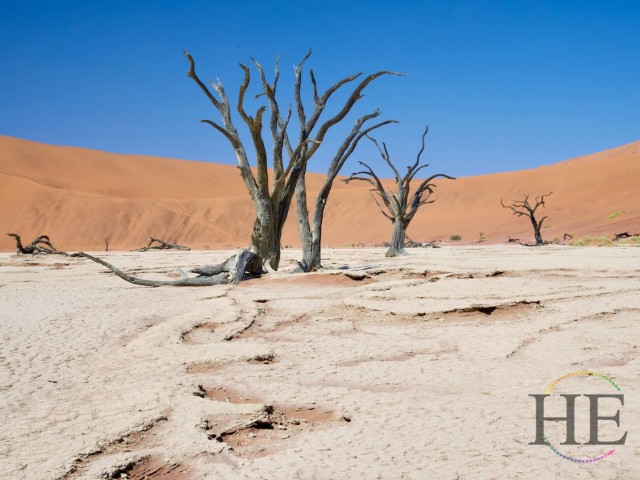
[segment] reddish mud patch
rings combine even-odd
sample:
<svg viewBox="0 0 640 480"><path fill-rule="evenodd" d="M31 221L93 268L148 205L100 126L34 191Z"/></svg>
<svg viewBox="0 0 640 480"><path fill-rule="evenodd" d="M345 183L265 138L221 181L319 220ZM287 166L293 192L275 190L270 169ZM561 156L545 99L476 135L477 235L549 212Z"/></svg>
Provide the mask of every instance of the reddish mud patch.
<svg viewBox="0 0 640 480"><path fill-rule="evenodd" d="M123 469L119 469L111 475L111 478L125 478L128 480L187 480L196 479L190 467L171 461L167 461L157 456L152 456Z"/></svg>
<svg viewBox="0 0 640 480"><path fill-rule="evenodd" d="M117 453L140 451L144 449L157 447L160 443L160 437L166 426L167 417L162 416L138 430L125 435L99 448L92 452L77 458L68 472L59 479L62 480L68 480L84 478L83 476L92 463L98 459ZM129 468L134 466L133 463L122 468ZM121 478L117 475L108 478ZM116 469L117 470L124 473L124 470Z"/></svg>
<svg viewBox="0 0 640 480"><path fill-rule="evenodd" d="M187 365L186 369L186 373L191 374L206 373L214 371L220 368L221 364L216 362L209 361L205 362L194 363Z"/></svg>
<svg viewBox="0 0 640 480"><path fill-rule="evenodd" d="M295 274L285 277L270 279L254 280L248 280L241 283L240 286L250 286L259 281L264 285L265 280L268 281L269 286L280 287L280 286L289 287L302 287L306 286L335 288L352 287L357 287L375 282L370 276L358 274L351 274L351 277L346 274L341 273L337 274L317 273L301 274Z"/></svg>
<svg viewBox="0 0 640 480"><path fill-rule="evenodd" d="M289 407L265 406L261 416L249 422L233 426L212 437L227 444L237 455L250 458L255 458L268 455L279 449L284 447L291 438L302 433L315 431L327 427L330 423L345 422L350 422L351 418L347 416L337 417L334 413L312 407Z"/></svg>

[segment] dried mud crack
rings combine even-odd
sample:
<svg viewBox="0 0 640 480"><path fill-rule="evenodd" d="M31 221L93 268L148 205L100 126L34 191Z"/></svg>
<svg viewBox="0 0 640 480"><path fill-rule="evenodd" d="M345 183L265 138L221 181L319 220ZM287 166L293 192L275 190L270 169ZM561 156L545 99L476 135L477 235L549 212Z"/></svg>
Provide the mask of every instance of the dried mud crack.
<svg viewBox="0 0 640 480"><path fill-rule="evenodd" d="M70 480L82 478L89 468L91 464L100 458L119 453L128 452L140 452L146 448L154 447L154 441L155 431L160 425L168 420L167 416L163 415L152 420L138 428L104 445L98 447L92 451L79 457L74 460L72 465L66 473L56 480ZM119 478L106 476L105 478Z"/></svg>
<svg viewBox="0 0 640 480"><path fill-rule="evenodd" d="M341 420L332 412L321 410L314 407L282 407L274 405L264 405L257 413L255 417L247 422L234 425L225 429L219 433L210 433L207 438L225 443L229 446L229 450L233 451L239 456L254 458L270 454L282 442L302 433L309 432L324 428L333 423L337 423ZM343 415L341 418L343 422L351 422L351 416Z"/></svg>
<svg viewBox="0 0 640 480"><path fill-rule="evenodd" d="M180 463L177 463L170 460L168 461L158 456L150 456L117 467L110 472L106 473L102 478L107 479L147 480L190 480L196 478L190 468Z"/></svg>
<svg viewBox="0 0 640 480"><path fill-rule="evenodd" d="M489 316L497 314L505 315L519 313L542 306L539 300L528 301L530 300L524 300L522 301L512 302L504 304L480 305L473 305L469 307L458 308L444 311L438 314L448 319L454 318L461 319L472 317L478 317L477 313L482 315L480 316Z"/></svg>

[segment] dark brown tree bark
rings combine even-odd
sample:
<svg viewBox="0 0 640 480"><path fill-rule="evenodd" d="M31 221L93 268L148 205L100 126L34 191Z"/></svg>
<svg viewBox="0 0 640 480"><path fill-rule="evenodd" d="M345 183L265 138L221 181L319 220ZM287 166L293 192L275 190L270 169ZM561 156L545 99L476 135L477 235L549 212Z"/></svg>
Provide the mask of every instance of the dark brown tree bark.
<svg viewBox="0 0 640 480"><path fill-rule="evenodd" d="M613 241L620 241L618 240L629 238L636 237L640 236L640 234L636 233L623 232L621 233L614 233L614 236Z"/></svg>
<svg viewBox="0 0 640 480"><path fill-rule="evenodd" d="M535 218L535 214L538 208L541 206L545 207L545 197L551 196L552 192L536 197L534 206L532 206L529 201L529 195L528 193L522 201L515 201L509 205L505 205L501 198L501 203L502 207L512 210L513 214L517 216L523 216L528 217L532 225L534 231L535 245L544 245L545 243L542 238L541 231L542 225L544 221L549 216L545 216L538 220Z"/></svg>
<svg viewBox="0 0 640 480"><path fill-rule="evenodd" d="M250 69L242 64L244 78L239 90L237 109L239 115L248 128L253 146L256 174L252 171L247 150L231 118L231 107L221 81L209 84L217 94L217 98L195 73L195 61L188 53L184 52L190 66L188 75L199 87L218 111L222 119L222 125L210 120L203 120L225 136L234 149L241 175L255 207L256 215L252 237L252 250L260 256L265 267L277 270L279 264L282 232L299 178L305 170L308 162L321 145L328 131L343 120L362 96L362 92L372 81L381 76L395 73L387 71L376 72L362 79L345 101L338 113L320 124L320 119L330 98L339 88L358 79L362 74L353 75L340 80L319 96L313 71L309 70L313 91L313 113L307 118L301 94L303 65L312 53L310 51L295 69L294 101L299 120L298 137L293 144L288 133L291 115L291 106L286 114L282 116L276 95L280 70L276 61L273 83L269 83L261 65L252 59L260 77L262 90L258 97L265 97L270 111L269 126L272 146L271 159L274 178L270 183L268 169L269 157L263 136L263 118L267 105L260 106L253 117L247 114L244 107L244 99L251 80Z"/></svg>
<svg viewBox="0 0 640 480"><path fill-rule="evenodd" d="M450 179L456 178L443 174L435 174L422 181L413 195L410 197L411 189L410 184L420 170L429 166L428 164L422 164L420 159L425 147L425 138L428 132L428 126L422 136L422 145L415 162L407 168L407 173L402 177L391 161L386 144L382 143L382 147L375 139L367 136L376 146L381 156L393 171L397 189L396 194L387 191L378 177L370 166L363 162L359 162L366 170L354 173L344 182L348 183L353 180L359 180L369 182L373 187L372 191L382 200L382 204L372 195L378 206L385 217L392 222L392 233L391 244L386 254L387 258L403 254L406 234L406 230L420 207L435 201L430 199L435 184L431 183L434 179L440 177Z"/></svg>

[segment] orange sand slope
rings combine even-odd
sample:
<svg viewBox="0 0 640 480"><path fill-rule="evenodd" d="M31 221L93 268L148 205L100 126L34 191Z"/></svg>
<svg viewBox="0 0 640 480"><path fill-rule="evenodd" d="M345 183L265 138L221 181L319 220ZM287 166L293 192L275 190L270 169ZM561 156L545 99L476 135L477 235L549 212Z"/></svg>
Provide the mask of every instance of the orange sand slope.
<svg viewBox="0 0 640 480"><path fill-rule="evenodd" d="M4 136L0 138L0 250L13 250L14 242L3 232L17 232L27 241L40 234L49 234L55 245L64 250L104 250L106 240L112 249L130 249L142 246L152 236L198 248L240 247L248 244L253 220L253 208L236 168L232 166L144 156L124 155L71 147L59 147ZM462 235L462 244L477 241L482 231L490 243L504 242L509 235L528 241L533 235L527 220L515 217L499 205L501 196L506 201L522 197L526 193L537 194L554 192L547 202L548 225L542 233L547 240L567 232L573 235L610 235L615 232L640 230L640 200L637 183L640 178L640 140L628 145L552 165L530 170L440 181L434 197L435 203L427 206L415 217L408 234L416 241L437 239L446 240L453 234ZM323 244L342 246L355 243L374 244L390 240L390 223L378 211L364 183L345 184L337 180L327 208ZM300 245L293 206L285 231L283 244ZM323 174L308 175L310 195L314 195L323 181ZM624 211L610 220L611 213Z"/></svg>

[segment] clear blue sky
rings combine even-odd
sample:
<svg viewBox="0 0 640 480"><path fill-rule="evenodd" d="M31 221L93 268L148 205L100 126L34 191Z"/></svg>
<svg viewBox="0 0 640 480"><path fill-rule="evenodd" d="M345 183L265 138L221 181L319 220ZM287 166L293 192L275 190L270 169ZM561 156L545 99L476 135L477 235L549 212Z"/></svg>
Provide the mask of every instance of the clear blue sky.
<svg viewBox="0 0 640 480"><path fill-rule="evenodd" d="M218 117L203 95L186 76L187 63L180 50L184 48L195 56L202 79L220 78L234 97L241 75L238 62L248 62L251 54L270 70L277 54L281 54L281 101L288 104L293 65L312 47L314 53L308 64L315 70L321 89L351 73L387 69L407 73L403 78L382 78L371 86L352 117L379 107L385 118L395 118L402 123L379 130L376 137L387 142L394 161L402 165L414 160L425 123L430 125L426 156L434 169L460 176L536 167L640 139L640 1L375 1L130 1L12 1L0 0L0 133L54 144L80 146L121 153L135 153L235 164L234 154L224 138L197 120ZM338 129L308 168L323 171L333 143L351 126L351 120ZM379 163L368 144L354 155L343 173L354 171L357 159Z"/></svg>

